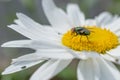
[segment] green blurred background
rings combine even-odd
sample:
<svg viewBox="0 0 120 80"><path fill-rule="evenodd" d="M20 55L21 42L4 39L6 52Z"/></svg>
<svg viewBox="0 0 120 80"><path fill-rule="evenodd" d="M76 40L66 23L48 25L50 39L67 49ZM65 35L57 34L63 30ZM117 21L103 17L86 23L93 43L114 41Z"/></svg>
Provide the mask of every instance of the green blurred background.
<svg viewBox="0 0 120 80"><path fill-rule="evenodd" d="M26 39L27 38L23 36L8 28L7 29L7 25L12 24L14 19L16 19L16 12L20 12L25 14L32 18L36 21L42 24L49 24L43 12L41 4L41 0L0 0L0 45L5 42L13 40L24 39ZM114 14L120 14L120 0L54 0L57 5L65 10L67 4L70 3L77 3L81 8L81 9L85 14L87 18L92 18L100 13L104 11L108 11ZM11 59L14 58L18 57L22 55L27 54L34 51L30 50L32 49L26 49L8 48L0 48L0 73L9 65L10 65ZM74 60L70 65L69 67L68 67L52 79L53 80L77 80L76 77L77 76L76 73L77 60ZM15 74L6 75L2 76L0 75L0 80L28 80L29 78L32 74L41 64L37 64L39 65L35 66L23 71L15 73Z"/></svg>

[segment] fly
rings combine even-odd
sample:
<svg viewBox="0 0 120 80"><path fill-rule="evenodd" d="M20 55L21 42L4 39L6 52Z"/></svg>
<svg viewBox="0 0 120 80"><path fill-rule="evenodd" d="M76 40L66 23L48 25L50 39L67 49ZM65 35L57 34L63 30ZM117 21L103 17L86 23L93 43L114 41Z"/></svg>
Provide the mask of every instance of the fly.
<svg viewBox="0 0 120 80"><path fill-rule="evenodd" d="M89 42L88 37L89 34L90 36L91 31L84 27L75 27L71 29L73 33L74 31L77 35L81 35L81 37L83 36L87 36L86 37ZM81 39L80 38L80 40L81 40Z"/></svg>

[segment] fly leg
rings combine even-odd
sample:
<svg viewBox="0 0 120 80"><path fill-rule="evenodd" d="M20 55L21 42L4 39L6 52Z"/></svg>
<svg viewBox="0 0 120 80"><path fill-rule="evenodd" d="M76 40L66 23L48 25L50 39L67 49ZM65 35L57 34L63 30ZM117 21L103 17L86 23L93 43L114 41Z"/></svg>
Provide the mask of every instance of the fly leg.
<svg viewBox="0 0 120 80"><path fill-rule="evenodd" d="M90 42L88 36L86 36L86 37L88 41L89 42Z"/></svg>
<svg viewBox="0 0 120 80"><path fill-rule="evenodd" d="M81 43L82 36L81 34L80 41Z"/></svg>
<svg viewBox="0 0 120 80"><path fill-rule="evenodd" d="M86 37L88 41L86 47L87 45L88 51L89 49L89 44L90 42L88 36L86 36Z"/></svg>

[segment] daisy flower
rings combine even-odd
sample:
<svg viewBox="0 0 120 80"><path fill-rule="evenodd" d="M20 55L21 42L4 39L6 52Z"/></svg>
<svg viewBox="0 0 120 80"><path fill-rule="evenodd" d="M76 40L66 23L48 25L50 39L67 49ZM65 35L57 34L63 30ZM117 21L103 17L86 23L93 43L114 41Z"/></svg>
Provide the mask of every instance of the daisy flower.
<svg viewBox="0 0 120 80"><path fill-rule="evenodd" d="M30 48L35 50L35 52L30 54L29 54L13 59L11 65L7 68L5 70L2 74L5 75L5 74L9 74L26 69L32 66L43 62L46 61L39 69L35 71L33 75L31 76L30 80L48 80L59 73L61 71L68 66L73 59L79 59L79 62L77 68L77 76L78 80L120 80L120 73L116 67L113 63L120 64L120 47L119 43L120 33L120 17L117 16L119 15L112 15L108 12L104 12L97 16L93 19L85 19L85 17L83 13L76 4L68 4L66 13L61 9L57 7L53 1L54 0L42 0L42 4L44 12L49 21L51 25L45 25L39 24L25 15L21 13L17 13L17 15L18 19L14 20L15 24L9 25L8 27L18 32L29 39L27 40L21 40L11 41L3 44L2 47L9 47Z"/></svg>

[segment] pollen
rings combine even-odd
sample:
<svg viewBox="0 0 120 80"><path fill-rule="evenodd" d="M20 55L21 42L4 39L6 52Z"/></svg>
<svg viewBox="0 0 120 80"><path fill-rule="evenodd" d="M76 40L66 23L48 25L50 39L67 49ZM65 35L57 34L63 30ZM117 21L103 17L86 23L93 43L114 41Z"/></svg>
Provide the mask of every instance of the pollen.
<svg viewBox="0 0 120 80"><path fill-rule="evenodd" d="M109 30L105 28L104 29L99 27L93 26L86 26L88 27L83 27L91 32L90 33L89 35L84 35L78 34L74 31L72 29L67 31L67 32L63 34L62 39L62 41L61 39L63 45L70 48L71 49L78 51L94 51L100 54L105 54L107 50L108 51L112 49L113 49L119 45L118 37L112 32Z"/></svg>

